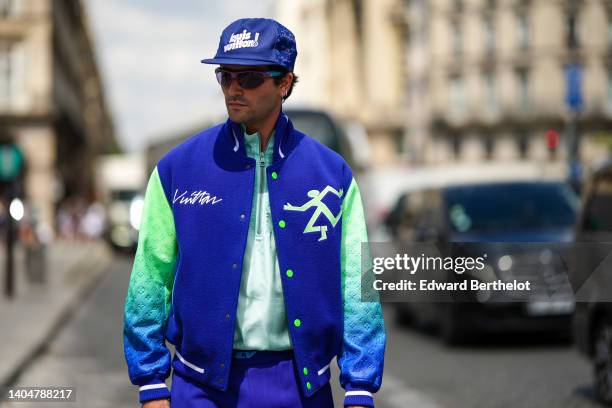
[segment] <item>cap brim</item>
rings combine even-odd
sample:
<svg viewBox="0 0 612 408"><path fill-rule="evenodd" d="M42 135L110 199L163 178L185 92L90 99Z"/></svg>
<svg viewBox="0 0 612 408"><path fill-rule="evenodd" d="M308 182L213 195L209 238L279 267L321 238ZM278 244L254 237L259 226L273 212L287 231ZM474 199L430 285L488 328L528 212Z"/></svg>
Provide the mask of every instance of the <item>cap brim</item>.
<svg viewBox="0 0 612 408"><path fill-rule="evenodd" d="M274 65L279 65L277 61L261 60L248 59L232 58L213 58L211 59L202 59L200 63L209 64L223 64L244 65L251 66Z"/></svg>

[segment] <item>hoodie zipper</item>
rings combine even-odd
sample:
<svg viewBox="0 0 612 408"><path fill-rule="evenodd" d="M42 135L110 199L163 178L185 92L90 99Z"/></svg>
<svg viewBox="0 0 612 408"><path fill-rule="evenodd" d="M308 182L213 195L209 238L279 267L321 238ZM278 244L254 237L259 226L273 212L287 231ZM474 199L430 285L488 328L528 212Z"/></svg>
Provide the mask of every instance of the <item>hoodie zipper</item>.
<svg viewBox="0 0 612 408"><path fill-rule="evenodd" d="M265 163L264 156L264 152L260 151L259 153L260 165L260 175L259 192L258 197L257 220L257 232L256 230L257 235L261 235L261 223L262 203L262 199L264 191Z"/></svg>

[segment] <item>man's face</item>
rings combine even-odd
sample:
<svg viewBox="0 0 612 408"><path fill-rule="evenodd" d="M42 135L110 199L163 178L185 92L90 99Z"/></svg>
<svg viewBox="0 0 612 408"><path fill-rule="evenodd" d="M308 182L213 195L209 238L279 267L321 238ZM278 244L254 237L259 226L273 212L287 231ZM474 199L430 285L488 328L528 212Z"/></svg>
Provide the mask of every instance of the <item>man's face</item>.
<svg viewBox="0 0 612 408"><path fill-rule="evenodd" d="M281 84L276 85L272 77L266 77L263 84L253 89L246 89L241 87L236 80L232 80L228 87L221 87L224 94L227 109L230 119L237 123L250 124L256 124L262 122L271 115L280 104L284 93L289 86L286 86L287 78L291 75L286 75ZM228 65L221 65L222 69L233 72L246 71L268 71L273 69L271 67L261 66Z"/></svg>

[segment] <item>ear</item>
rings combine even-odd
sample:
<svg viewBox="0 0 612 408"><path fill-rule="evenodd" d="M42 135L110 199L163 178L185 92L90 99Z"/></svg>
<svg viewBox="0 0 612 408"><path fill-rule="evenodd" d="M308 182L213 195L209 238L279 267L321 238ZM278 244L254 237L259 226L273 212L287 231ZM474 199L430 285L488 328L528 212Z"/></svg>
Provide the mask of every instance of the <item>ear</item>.
<svg viewBox="0 0 612 408"><path fill-rule="evenodd" d="M283 78L280 85L281 90L283 95L286 95L289 90L292 83L294 77L292 72L288 72Z"/></svg>

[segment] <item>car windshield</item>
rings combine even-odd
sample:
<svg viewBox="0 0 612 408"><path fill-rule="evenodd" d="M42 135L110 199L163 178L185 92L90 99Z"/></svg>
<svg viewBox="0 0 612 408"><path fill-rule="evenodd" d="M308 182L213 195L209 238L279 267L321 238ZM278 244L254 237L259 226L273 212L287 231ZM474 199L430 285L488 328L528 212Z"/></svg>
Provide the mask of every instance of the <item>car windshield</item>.
<svg viewBox="0 0 612 408"><path fill-rule="evenodd" d="M128 202L132 200L138 193L138 191L134 190L115 190L111 192L111 200L116 201L124 201Z"/></svg>
<svg viewBox="0 0 612 408"><path fill-rule="evenodd" d="M500 232L546 230L572 227L574 223L578 204L578 200L572 189L564 183L516 183L481 185L455 187L447 188L444 194L447 205L449 223L454 231L464 233L476 232L481 233L496 233Z"/></svg>
<svg viewBox="0 0 612 408"><path fill-rule="evenodd" d="M314 138L325 145L329 147L334 151L339 152L339 137L333 124L329 118L325 115L317 112L297 111L286 111L296 129Z"/></svg>
<svg viewBox="0 0 612 408"><path fill-rule="evenodd" d="M602 174L594 183L593 187L584 210L585 214L583 227L586 231L597 232L612 232L612 171Z"/></svg>

